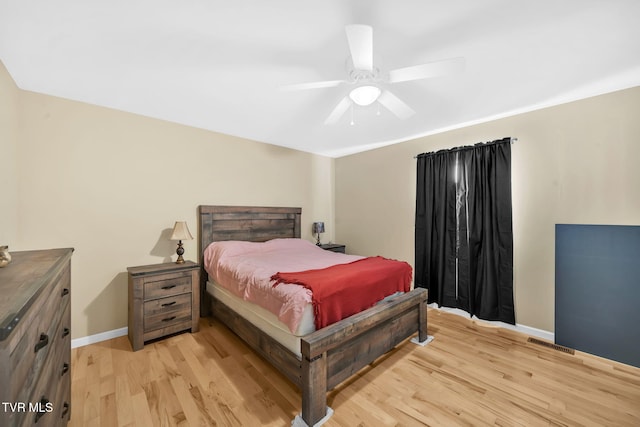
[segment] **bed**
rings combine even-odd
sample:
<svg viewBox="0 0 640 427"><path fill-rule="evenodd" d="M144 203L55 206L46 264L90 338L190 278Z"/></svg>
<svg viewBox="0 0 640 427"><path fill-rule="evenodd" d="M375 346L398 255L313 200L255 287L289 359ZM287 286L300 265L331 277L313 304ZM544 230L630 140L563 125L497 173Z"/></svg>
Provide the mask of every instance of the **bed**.
<svg viewBox="0 0 640 427"><path fill-rule="evenodd" d="M213 242L233 240L255 242L265 242L273 239L288 238L301 238L301 209L284 207L208 206L199 206L198 242L201 271L201 314L213 316L229 328L298 387L302 395L302 413L292 421L292 425L313 426L322 424L332 413L326 402L327 392L406 339L417 333L416 343L428 343L426 306L427 292L424 288L415 289L377 304L370 308L299 338L299 353L259 327L240 309L219 296L213 296L206 290L211 288L207 272L204 268L203 255L208 245Z"/></svg>

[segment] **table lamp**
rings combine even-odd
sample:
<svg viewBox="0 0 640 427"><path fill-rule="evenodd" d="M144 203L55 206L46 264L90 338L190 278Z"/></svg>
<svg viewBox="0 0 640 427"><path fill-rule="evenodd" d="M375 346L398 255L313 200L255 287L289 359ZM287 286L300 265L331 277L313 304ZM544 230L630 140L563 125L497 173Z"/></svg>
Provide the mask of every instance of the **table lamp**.
<svg viewBox="0 0 640 427"><path fill-rule="evenodd" d="M312 225L312 229L313 233L317 234L317 240L316 245L320 246L320 234L325 232L324 223L325 222L314 222Z"/></svg>
<svg viewBox="0 0 640 427"><path fill-rule="evenodd" d="M183 264L185 261L183 257L184 251L183 247L182 240L192 240L193 238L189 230L185 221L176 221L173 230L170 240L176 241L177 239L178 243L176 252L178 256L176 263L179 264Z"/></svg>

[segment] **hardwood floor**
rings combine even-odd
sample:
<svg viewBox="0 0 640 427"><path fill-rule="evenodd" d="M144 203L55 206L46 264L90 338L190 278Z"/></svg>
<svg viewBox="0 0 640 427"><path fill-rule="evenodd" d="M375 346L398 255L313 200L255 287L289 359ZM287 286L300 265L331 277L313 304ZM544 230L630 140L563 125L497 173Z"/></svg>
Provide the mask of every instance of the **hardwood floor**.
<svg viewBox="0 0 640 427"><path fill-rule="evenodd" d="M429 310L429 332L436 339L424 348L407 341L329 393L328 400L335 413L324 426L433 426L472 425L519 426L640 426L640 369L610 361L576 351L573 355L526 341L528 336L504 329L481 325L458 315ZM200 333L182 334L153 343L134 353L126 337L74 349L72 353L72 413L70 426L288 426L301 409L300 396L295 387L218 322L201 318Z"/></svg>

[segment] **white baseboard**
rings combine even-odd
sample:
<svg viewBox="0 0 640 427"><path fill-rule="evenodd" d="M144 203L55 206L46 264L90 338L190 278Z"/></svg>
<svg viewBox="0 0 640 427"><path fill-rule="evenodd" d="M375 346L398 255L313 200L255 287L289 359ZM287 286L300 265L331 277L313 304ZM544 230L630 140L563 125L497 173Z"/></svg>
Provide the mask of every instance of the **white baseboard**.
<svg viewBox="0 0 640 427"><path fill-rule="evenodd" d="M108 331L101 333L85 337L74 339L71 342L71 347L73 348L80 347L96 343L118 337L123 336L128 334L128 327L124 327L119 329Z"/></svg>
<svg viewBox="0 0 640 427"><path fill-rule="evenodd" d="M554 333L520 324L513 325L499 321L490 321L479 319L475 316L470 319L483 323L498 327L514 330L524 334L533 336L553 342L555 341ZM458 315L469 318L469 314L463 310L455 308L444 307L440 307L435 303L427 305L431 308Z"/></svg>
<svg viewBox="0 0 640 427"><path fill-rule="evenodd" d="M529 335L544 339L553 343L555 342L555 333L547 331L527 326L526 325L516 324L515 327L513 325L505 324L505 327L509 327L513 328L517 331Z"/></svg>

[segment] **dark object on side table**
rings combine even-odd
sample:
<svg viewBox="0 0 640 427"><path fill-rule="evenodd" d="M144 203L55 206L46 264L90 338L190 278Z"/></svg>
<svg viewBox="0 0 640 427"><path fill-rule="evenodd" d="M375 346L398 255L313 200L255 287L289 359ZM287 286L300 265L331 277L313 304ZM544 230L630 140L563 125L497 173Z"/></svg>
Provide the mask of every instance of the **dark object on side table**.
<svg viewBox="0 0 640 427"><path fill-rule="evenodd" d="M345 253L346 253L346 246L342 244L330 243L326 243L328 244L323 244L319 245L320 248L334 252Z"/></svg>

